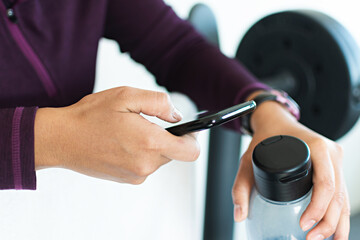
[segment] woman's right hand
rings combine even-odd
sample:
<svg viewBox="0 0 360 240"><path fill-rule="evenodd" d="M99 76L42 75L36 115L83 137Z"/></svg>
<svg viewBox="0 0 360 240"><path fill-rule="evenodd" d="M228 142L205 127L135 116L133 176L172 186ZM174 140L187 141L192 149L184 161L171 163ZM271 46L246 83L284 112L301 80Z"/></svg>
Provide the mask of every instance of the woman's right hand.
<svg viewBox="0 0 360 240"><path fill-rule="evenodd" d="M184 161L193 161L197 159L200 152L198 144L193 134L180 137L171 134L161 127L145 119L140 113L157 117L168 122L177 122L181 120L181 116L172 104L167 94L159 92L150 91L127 87L120 87L97 93L88 95L78 102L68 107L60 108L42 108L37 111L35 122L35 165L37 170L49 167L61 167L73 170L90 176L125 183L140 184L152 173L172 159Z"/></svg>

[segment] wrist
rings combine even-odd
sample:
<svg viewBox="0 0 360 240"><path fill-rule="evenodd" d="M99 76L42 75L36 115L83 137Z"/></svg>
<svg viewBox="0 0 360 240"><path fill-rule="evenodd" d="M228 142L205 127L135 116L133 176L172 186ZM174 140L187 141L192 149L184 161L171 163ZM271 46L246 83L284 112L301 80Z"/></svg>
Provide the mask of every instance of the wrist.
<svg viewBox="0 0 360 240"><path fill-rule="evenodd" d="M297 120L285 107L278 103L273 101L268 101L258 106L256 110L253 113L250 119L250 125L254 133L262 131L266 131L266 129L276 130L276 129L280 130L284 127L290 124L297 122Z"/></svg>
<svg viewBox="0 0 360 240"><path fill-rule="evenodd" d="M34 143L35 165L35 169L38 170L51 167L55 167L59 165L59 157L57 149L60 145L58 136L61 128L60 128L57 120L58 110L55 108L39 108L36 113L34 127Z"/></svg>
<svg viewBox="0 0 360 240"><path fill-rule="evenodd" d="M265 129L273 128L280 125L281 126L285 123L289 121L295 121L299 120L300 114L299 107L295 101L283 91L271 90L269 91L257 91L253 93L248 96L247 100L253 100L256 102L257 106L256 110L251 114L245 116L242 121L243 125L243 132L251 134L255 132L255 131L259 131L260 128Z"/></svg>

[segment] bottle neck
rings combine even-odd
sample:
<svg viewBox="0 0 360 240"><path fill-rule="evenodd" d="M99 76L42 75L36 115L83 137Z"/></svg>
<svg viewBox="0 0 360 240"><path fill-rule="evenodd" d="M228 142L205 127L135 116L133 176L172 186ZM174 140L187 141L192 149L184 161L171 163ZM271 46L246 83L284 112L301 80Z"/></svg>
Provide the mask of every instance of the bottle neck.
<svg viewBox="0 0 360 240"><path fill-rule="evenodd" d="M312 191L312 187L306 194L299 198L291 201L276 201L268 199L263 196L256 190L258 195L260 196L260 198L269 203L277 205L290 205L295 204L302 201L307 198L310 197L311 197Z"/></svg>

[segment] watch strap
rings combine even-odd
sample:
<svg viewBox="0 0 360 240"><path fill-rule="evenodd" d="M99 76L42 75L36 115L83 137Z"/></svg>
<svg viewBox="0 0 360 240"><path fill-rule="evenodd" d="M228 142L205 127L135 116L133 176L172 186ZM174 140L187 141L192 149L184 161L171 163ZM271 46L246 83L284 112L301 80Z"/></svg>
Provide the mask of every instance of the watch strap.
<svg viewBox="0 0 360 240"><path fill-rule="evenodd" d="M253 99L256 103L257 107L264 102L269 101L274 101L279 103L283 106L298 120L300 119L300 108L299 106L286 92L277 90L272 90L264 92L258 95ZM250 114L246 115L242 118L242 127L241 131L246 134L252 135L253 133L251 126L250 121L252 114L251 112Z"/></svg>

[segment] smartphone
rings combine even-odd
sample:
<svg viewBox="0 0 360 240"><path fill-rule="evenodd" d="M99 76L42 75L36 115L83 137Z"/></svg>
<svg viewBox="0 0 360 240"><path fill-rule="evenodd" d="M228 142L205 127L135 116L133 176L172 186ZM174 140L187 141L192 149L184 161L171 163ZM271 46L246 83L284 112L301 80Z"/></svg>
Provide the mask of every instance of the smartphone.
<svg viewBox="0 0 360 240"><path fill-rule="evenodd" d="M165 129L174 135L179 136L184 135L188 133L209 129L213 127L218 126L233 120L237 118L245 115L255 110L257 104L253 101L249 101L244 103L233 106L216 113L210 113L206 112L198 116L197 120L194 120L184 123L167 128Z"/></svg>

